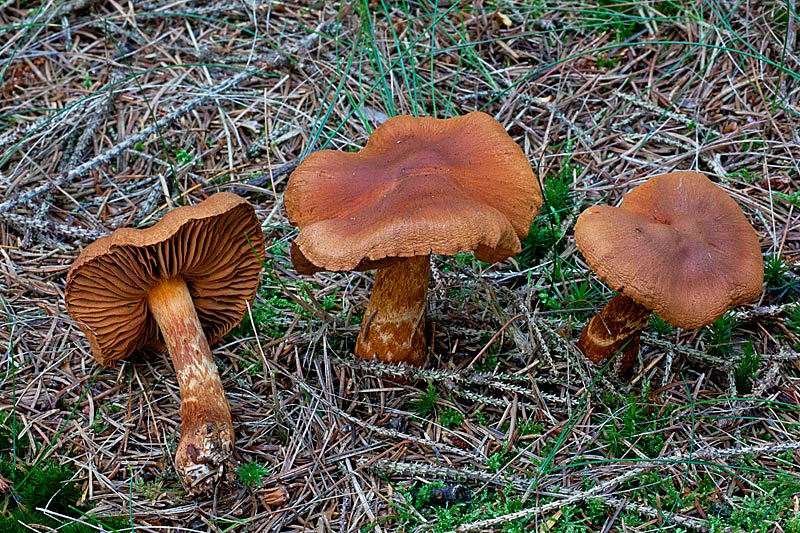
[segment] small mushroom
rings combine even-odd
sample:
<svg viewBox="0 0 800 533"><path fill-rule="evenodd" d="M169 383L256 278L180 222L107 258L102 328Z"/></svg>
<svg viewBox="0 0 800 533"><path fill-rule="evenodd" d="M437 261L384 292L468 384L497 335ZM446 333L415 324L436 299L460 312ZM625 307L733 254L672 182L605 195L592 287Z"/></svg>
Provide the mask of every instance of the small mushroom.
<svg viewBox="0 0 800 533"><path fill-rule="evenodd" d="M76 260L67 276L65 299L70 314L87 336L95 359L103 365L111 365L142 348L167 349L174 365L181 396L181 438L176 451L175 464L180 478L189 492L195 494L206 492L216 484L233 450L233 427L229 406L209 347L239 323L256 291L265 250L263 234L253 208L247 201L232 193L217 193L198 205L175 208L154 226L143 230L123 228L88 245Z"/></svg>
<svg viewBox="0 0 800 533"><path fill-rule="evenodd" d="M472 250L480 261L496 262L517 254L542 201L540 186L523 151L496 120L483 113L477 112L449 119L403 116L390 118L373 132L365 147L356 154L329 150L313 153L302 162L290 177L284 199L289 220L301 230L292 246L292 260L299 273L309 274L323 270L340 271L377 269L372 294L354 351L358 357L420 366L426 361L425 318L426 297L430 272L430 254L450 255Z"/></svg>
<svg viewBox="0 0 800 533"><path fill-rule="evenodd" d="M603 362L622 350L620 370L624 372L632 366L640 345L639 339L652 311L670 324L687 329L696 329L713 322L732 307L756 299L762 290L763 264L757 234L735 201L718 186L701 174L693 172L675 172L654 177L629 192L619 207L595 206L588 208L579 216L574 229L575 241L589 265L601 279L618 292L601 312L593 317L582 332L577 346L592 362Z"/></svg>

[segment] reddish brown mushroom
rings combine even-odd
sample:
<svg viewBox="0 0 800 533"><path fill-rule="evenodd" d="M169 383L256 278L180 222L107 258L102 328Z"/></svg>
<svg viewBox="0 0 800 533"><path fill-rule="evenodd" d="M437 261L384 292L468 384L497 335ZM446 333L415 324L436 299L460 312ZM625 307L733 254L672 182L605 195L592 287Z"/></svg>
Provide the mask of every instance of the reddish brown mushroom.
<svg viewBox="0 0 800 533"><path fill-rule="evenodd" d="M177 208L168 213L153 227L142 230L123 228L88 245L76 260L68 274L65 294L68 311L88 338L95 360L104 365L111 365L142 348L166 348L171 356L181 393L181 437L175 456L176 471L190 493L202 493L213 487L233 451L233 427L229 406L209 347L239 323L256 291L265 250L263 234L253 208L247 201L231 193L217 193L198 205Z"/></svg>
<svg viewBox="0 0 800 533"><path fill-rule="evenodd" d="M473 250L478 259L492 263L516 255L542 201L540 186L525 155L497 121L482 112L449 119L402 116L391 118L373 132L365 147L355 154L328 150L313 153L300 164L290 178L284 199L290 221L301 230L292 247L292 261L299 272L308 274L323 270L338 271L377 269L373 291L355 349L357 357L422 365L428 356L424 330L426 298L430 269L430 254L450 255Z"/></svg>
<svg viewBox="0 0 800 533"><path fill-rule="evenodd" d="M756 233L735 201L718 186L701 174L693 172L675 172L654 177L629 192L619 207L593 206L583 211L575 225L575 241L591 268L618 293L599 314L594 316L584 329L578 342L578 348L593 362L604 362L622 349L621 371L629 370L639 349L640 332L645 327L652 311L671 325L693 330L711 323L732 307L756 299L762 290L763 266L759 242Z"/></svg>

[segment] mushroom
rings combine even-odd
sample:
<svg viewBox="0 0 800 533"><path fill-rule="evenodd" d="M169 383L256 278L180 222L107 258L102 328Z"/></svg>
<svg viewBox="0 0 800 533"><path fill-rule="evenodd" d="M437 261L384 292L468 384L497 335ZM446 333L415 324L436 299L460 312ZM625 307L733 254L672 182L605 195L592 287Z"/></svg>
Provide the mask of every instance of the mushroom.
<svg viewBox="0 0 800 533"><path fill-rule="evenodd" d="M686 329L696 329L713 322L734 306L756 299L761 292L763 277L763 266L759 241L756 233L735 201L718 186L701 174L694 172L674 172L654 177L629 192L618 208L609 206L592 206L579 216L574 229L575 241L590 267L617 292L603 310L592 318L582 332L577 346L588 358L597 363L607 360L622 349L620 370L624 372L631 367L638 352L640 335L652 312L671 324Z"/></svg>
<svg viewBox="0 0 800 533"><path fill-rule="evenodd" d="M191 494L207 492L219 479L233 450L233 427L229 406L209 347L239 323L256 291L265 250L263 234L253 208L246 200L232 193L216 193L196 206L179 207L166 214L160 222L146 230L123 228L92 243L83 250L68 273L65 298L68 311L88 338L94 358L101 364L109 366L143 348L166 348L174 365L181 396L181 438L176 451L175 467L184 485Z"/></svg>
<svg viewBox="0 0 800 533"><path fill-rule="evenodd" d="M300 273L377 269L373 290L354 350L358 357L421 366L426 361L425 312L431 254L451 255L470 250L483 262L497 262L518 253L542 200L539 184L524 153L498 122L485 113L476 112L449 119L403 116L392 117L374 131L363 149L355 153L326 150L310 154L291 175L284 197L288 218L300 229L291 251L293 264Z"/></svg>

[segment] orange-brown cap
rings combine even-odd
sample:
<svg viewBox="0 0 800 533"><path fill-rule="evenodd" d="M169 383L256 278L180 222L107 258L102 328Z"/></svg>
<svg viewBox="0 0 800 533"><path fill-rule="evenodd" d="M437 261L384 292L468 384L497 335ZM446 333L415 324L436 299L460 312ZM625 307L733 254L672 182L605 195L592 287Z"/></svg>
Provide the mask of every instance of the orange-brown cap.
<svg viewBox="0 0 800 533"><path fill-rule="evenodd" d="M494 262L514 255L521 250L520 238L524 238L543 200L539 184L524 153L496 120L484 113L476 112L449 119L403 116L392 117L375 130L364 148L355 154L326 150L311 154L294 171L287 186L284 201L290 221L301 229L292 249L293 262L300 272L362 270L384 265L392 258L437 254L451 255L463 251L474 251L479 260Z"/></svg>
<svg viewBox="0 0 800 533"><path fill-rule="evenodd" d="M757 234L735 201L718 186L701 174L693 172L675 172L654 177L628 192L619 208L607 206L593 206L582 212L575 226L575 241L586 260L599 277L614 289L637 301L671 324L688 329L695 329L711 323L732 307L756 299L761 291L763 279L763 263Z"/></svg>
<svg viewBox="0 0 800 533"><path fill-rule="evenodd" d="M248 302L253 300L258 284L262 261L265 253L263 233L253 208L246 200L232 193L216 193L196 206L179 207L169 212L155 225L146 229L121 228L87 246L76 260L67 276L65 299L70 314L88 337L94 357L99 363L107 365L127 357L138 348L161 347L158 328L147 307L146 294L149 286L159 279L180 277L186 282L208 341L212 344L242 320Z"/></svg>

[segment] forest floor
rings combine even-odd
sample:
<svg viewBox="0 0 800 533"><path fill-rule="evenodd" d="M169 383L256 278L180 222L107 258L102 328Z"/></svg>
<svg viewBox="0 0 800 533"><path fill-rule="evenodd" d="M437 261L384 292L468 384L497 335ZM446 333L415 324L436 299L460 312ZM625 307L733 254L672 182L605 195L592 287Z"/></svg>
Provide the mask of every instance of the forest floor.
<svg viewBox="0 0 800 533"><path fill-rule="evenodd" d="M800 222L800 61L795 0L754 2L703 1L409 1L301 2L147 0L132 2L0 0L0 459L0 531L25 531L23 522L68 530L385 532L408 531L600 532L693 531L800 532ZM351 355L373 278L372 272L297 275L287 252L296 232L286 217L281 198L290 172L307 153L323 148L357 151L376 126L395 114L453 116L479 110L494 116L524 150L541 182L546 200L518 257L490 266L467 254L434 258L428 305L431 357L425 368L405 370L357 361ZM254 204L267 238L267 260L251 315L213 348L233 412L237 465L213 495L189 497L171 464L179 428L179 397L174 371L166 355L147 351L108 369L95 363L88 342L64 306L65 275L84 246L119 227L149 227L174 206L197 203L216 191L235 191ZM573 243L572 225L585 206L617 203L635 185L671 169L704 172L736 200L759 234L766 270L763 295L699 331L683 331L653 317L632 375L620 378L585 361L573 344L583 325L614 293L594 276Z"/></svg>

